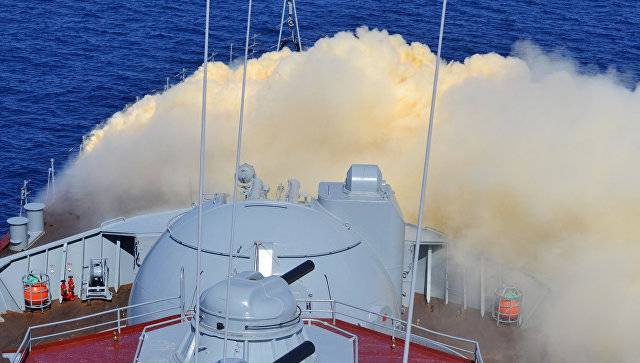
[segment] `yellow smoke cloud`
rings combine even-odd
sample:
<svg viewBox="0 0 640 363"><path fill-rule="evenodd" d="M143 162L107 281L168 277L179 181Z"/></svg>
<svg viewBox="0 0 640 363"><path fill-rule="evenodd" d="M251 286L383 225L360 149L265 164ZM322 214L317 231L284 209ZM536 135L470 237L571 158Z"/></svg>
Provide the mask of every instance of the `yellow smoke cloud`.
<svg viewBox="0 0 640 363"><path fill-rule="evenodd" d="M624 88L607 75L580 75L569 62L553 59L525 45L519 58L493 54L475 55L463 61L443 65L436 120L431 176L427 201L427 221L457 238L536 273L553 289L531 330L544 329L537 337L543 341L547 361L630 361L638 355L633 351L634 323L640 322L640 287L639 248L640 184L640 92ZM420 43L407 44L401 36L361 28L354 34L345 32L320 40L304 53L271 52L249 62L243 160L254 164L260 176L274 186L290 177L300 178L307 193L314 194L318 180L340 180L351 163L377 163L394 189L409 220L415 215L435 55ZM196 198L202 70L162 94L149 95L115 115L93 131L84 144L84 152L65 170L58 207L72 210L86 223L122 214L187 205ZM207 192L231 190L242 70L217 62L210 64L208 81Z"/></svg>

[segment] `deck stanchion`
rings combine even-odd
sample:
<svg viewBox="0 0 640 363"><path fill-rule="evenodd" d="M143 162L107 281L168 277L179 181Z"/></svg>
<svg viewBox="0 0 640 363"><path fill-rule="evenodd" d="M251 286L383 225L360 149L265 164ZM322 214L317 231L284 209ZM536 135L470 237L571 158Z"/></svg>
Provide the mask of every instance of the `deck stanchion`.
<svg viewBox="0 0 640 363"><path fill-rule="evenodd" d="M180 274L180 295L179 293L180 299L180 308L181 318L185 318L185 292L184 271L184 267L181 267Z"/></svg>
<svg viewBox="0 0 640 363"><path fill-rule="evenodd" d="M396 336L396 323L394 320L392 323L392 337L391 335L392 345L391 343L392 348L395 348L396 344L395 342Z"/></svg>
<svg viewBox="0 0 640 363"><path fill-rule="evenodd" d="M336 312L336 308L335 301L332 300L331 302L332 316L332 321L335 326L336 320L335 314Z"/></svg>
<svg viewBox="0 0 640 363"><path fill-rule="evenodd" d="M121 313L120 315L121 310L119 308L117 311L117 331L119 335L121 332Z"/></svg>
<svg viewBox="0 0 640 363"><path fill-rule="evenodd" d="M117 252L116 259L116 279L114 289L117 294L118 290L120 283L120 261L121 255L120 257L121 251L121 241L118 239L116 242L116 254Z"/></svg>
<svg viewBox="0 0 640 363"><path fill-rule="evenodd" d="M445 254L445 267L444 271L445 285L445 305L448 305L449 301L449 291L448 270L448 244L444 244Z"/></svg>
<svg viewBox="0 0 640 363"><path fill-rule="evenodd" d="M426 273L426 285L425 290L426 302L430 304L431 294L431 289L432 271L433 249L430 245L427 249Z"/></svg>
<svg viewBox="0 0 640 363"><path fill-rule="evenodd" d="M467 308L467 281L466 276L467 270L466 265L462 267L463 273L462 277L463 289L463 308L466 312Z"/></svg>
<svg viewBox="0 0 640 363"><path fill-rule="evenodd" d="M485 313L485 306L486 302L485 291L485 266L484 255L481 255L480 260L480 312L482 317L484 317Z"/></svg>
<svg viewBox="0 0 640 363"><path fill-rule="evenodd" d="M67 253L67 247L68 247L67 243L65 243L62 248L62 257L60 269L60 273L59 280L62 281L66 281L66 273ZM60 291L59 303L62 303L64 299L64 296L62 295L62 291Z"/></svg>
<svg viewBox="0 0 640 363"><path fill-rule="evenodd" d="M81 271L80 292L80 300L84 299L83 298L84 285L85 281L84 280L84 276L86 265L85 266L86 254L86 244L85 239L86 238L82 237L82 262Z"/></svg>

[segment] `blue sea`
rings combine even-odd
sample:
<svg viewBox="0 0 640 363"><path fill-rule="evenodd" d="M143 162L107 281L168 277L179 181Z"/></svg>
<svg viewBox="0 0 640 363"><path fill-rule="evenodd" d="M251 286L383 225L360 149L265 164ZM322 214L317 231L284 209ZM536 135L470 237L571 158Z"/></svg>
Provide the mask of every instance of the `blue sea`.
<svg viewBox="0 0 640 363"><path fill-rule="evenodd" d="M204 14L205 1L136 0L82 1L57 0L47 1L0 0L0 233L7 230L5 219L18 213L20 189L23 180L29 179L33 197L46 186L49 159L54 157L58 171L77 154L83 135L136 98L163 88L165 84L179 81L181 70L192 71L202 62ZM584 73L603 72L614 70L629 88L634 88L640 78L640 0L605 1L601 0L451 0L448 5L443 57L449 60L460 60L477 53L496 52L507 56L516 41L529 40L545 50L575 59ZM416 1L379 1L297 0L302 46L309 47L317 40L340 31L351 31L363 25L403 35L409 41L420 41L435 49L441 2L436 0ZM243 43L247 3L239 1L212 0L211 54L215 60L228 61L230 43L234 45L235 57L239 57ZM254 4L252 54L256 56L274 49L277 40L282 2L255 0Z"/></svg>

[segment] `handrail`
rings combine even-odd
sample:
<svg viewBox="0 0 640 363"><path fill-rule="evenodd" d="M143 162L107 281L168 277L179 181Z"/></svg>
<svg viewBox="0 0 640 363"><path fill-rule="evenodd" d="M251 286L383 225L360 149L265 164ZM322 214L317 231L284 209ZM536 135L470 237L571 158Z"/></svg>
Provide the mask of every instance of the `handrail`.
<svg viewBox="0 0 640 363"><path fill-rule="evenodd" d="M141 351L141 348L147 333L151 329L161 325L170 324L176 322L181 322L188 319L190 317L192 317L192 314L187 314L171 319L162 321L152 324L145 326L140 334L138 343L134 357L134 362L139 362L138 358Z"/></svg>
<svg viewBox="0 0 640 363"><path fill-rule="evenodd" d="M411 335L424 340L433 345L437 346L446 351L459 357L467 359L467 357L462 353L473 354L472 351L433 340L423 336L413 334ZM338 312L335 313L353 319L362 321L382 329L391 330L393 334L391 339L395 339L396 325L394 324L390 329L389 327L375 322L367 321L358 317L344 313ZM400 333L406 330L406 324L404 329L399 329Z"/></svg>
<svg viewBox="0 0 640 363"><path fill-rule="evenodd" d="M177 309L181 309L183 297L179 296L175 296L126 306L112 309L91 314L75 318L68 319L61 321L53 322L31 326L27 330L11 362L14 363L22 363L26 357L26 353L30 352L32 347L32 343L36 341L62 335L111 324L116 324L115 327L101 331L103 332L116 330L120 332L122 327L127 326L122 324L122 320L137 318L170 310ZM117 319L104 322L96 323L81 327L38 336L34 336L34 331L38 329L85 320L111 313L117 313ZM174 306L163 307L149 312L123 318L121 313L127 309L170 301L177 300L177 304Z"/></svg>
<svg viewBox="0 0 640 363"><path fill-rule="evenodd" d="M307 322L310 326L312 322L318 323L322 325L327 326L348 336L350 341L352 341L354 348L354 362L358 362L358 336L346 330L337 327L324 321L318 319L310 318L305 318L302 322Z"/></svg>
<svg viewBox="0 0 640 363"><path fill-rule="evenodd" d="M8 294L11 298L15 305L19 309L21 305L20 304L16 298L15 298L11 292L11 291L4 282L0 276L0 283L5 290L6 290ZM4 300L4 295L0 293L4 301L5 307L7 307L7 311L9 306L7 303L5 298Z"/></svg>
<svg viewBox="0 0 640 363"><path fill-rule="evenodd" d="M171 229L170 229L172 226L177 220L178 219L190 211L191 210L187 210L174 216L167 222L167 229L171 235Z"/></svg>
<svg viewBox="0 0 640 363"><path fill-rule="evenodd" d="M113 224L120 221L125 221L125 217L123 216L118 216L120 217L113 218L109 220L105 221L104 221L100 224L100 228L101 228L108 225Z"/></svg>
<svg viewBox="0 0 640 363"><path fill-rule="evenodd" d="M192 314L182 316L148 325L144 327L139 337L134 357L134 362L140 362L139 357L146 336L150 330L156 328L156 327L174 323L186 321ZM358 362L358 336L346 330L337 327L319 319L309 318L305 318L301 321L310 325L312 322L326 326L327 326L348 336L348 338L352 343L354 347L354 362Z"/></svg>
<svg viewBox="0 0 640 363"><path fill-rule="evenodd" d="M100 332L105 332L115 330L120 330L123 326L121 324L122 318L118 319L109 321L78 328L63 331L31 338L31 341L33 341L50 338L56 336L72 333L93 328L100 326L111 324L116 324L120 325ZM138 318L149 315L171 310L176 309L175 305L165 308L156 310L142 314L127 317L127 319L131 319Z"/></svg>
<svg viewBox="0 0 640 363"><path fill-rule="evenodd" d="M392 331L392 339L395 339L395 334L397 330L404 332L407 326L407 322L401 319L385 315L372 311L334 299L297 299L297 303L323 303L331 305L329 310L309 309L302 309L306 313L328 313L340 315L376 326L383 329ZM466 349L441 342L422 336L412 334L412 336L418 337L425 340L429 343L439 347L463 358L470 358L463 354L472 354L474 362L483 363L480 347L477 341L447 334L422 327L415 324L411 324L412 328L441 337L457 341L468 343L473 345L473 350ZM391 327L380 324L336 310L338 305L356 310L365 313L374 315L378 317L387 319L392 322ZM403 326L405 329L396 329L397 325Z"/></svg>
<svg viewBox="0 0 640 363"><path fill-rule="evenodd" d="M143 306L175 299L180 299L179 295L178 297L173 297L135 304L103 311L75 318L68 319L66 320L41 324L30 327L30 329L34 329L41 328L49 326L63 324L76 321L82 320L93 317L110 313L115 312L119 310L121 311L125 309L133 308Z"/></svg>
<svg viewBox="0 0 640 363"><path fill-rule="evenodd" d="M12 363L22 363L31 350L33 342L40 340L93 328L110 324L118 324L114 327L101 332L117 330L119 333L123 326L121 312L127 309L170 301L177 300L176 306L163 307L149 312L123 318L126 320L158 313L174 309L180 309L182 314L178 317L168 320L161 321L144 327L141 333L136 351L136 359L140 352L141 346L148 331L158 326L188 319L193 316L192 312L182 312L182 298L177 296L125 306L66 320L36 325L28 328L13 358ZM322 313L342 316L374 326L387 331L391 330L391 338L395 340L396 333L405 331L408 323L401 319L385 315L333 299L298 299L297 303L320 303L329 304L330 309L300 309L304 313ZM453 340L473 344L473 350L466 349L418 335L411 335L421 341L422 340L442 350L466 359L472 359L478 363L484 363L478 342L473 340L459 337L443 333L412 324L412 327L420 331ZM39 336L34 336L34 332L39 329L57 325L80 321L115 312L118 318L106 322L96 323L81 327ZM344 307L390 320L391 326L385 325L337 310L339 306ZM353 337L354 334L335 326L335 319L332 324L312 317L301 319L305 322L318 322ZM357 340L355 340L355 349L357 355Z"/></svg>
<svg viewBox="0 0 640 363"><path fill-rule="evenodd" d="M423 227L423 231L428 231L443 236L444 238L448 240L448 237L446 233L435 228L426 226L427 227ZM416 229L416 234L418 226L416 224L412 223L405 223L405 226L408 226ZM405 241L407 241L412 242L416 240L417 235L412 239L405 239ZM448 242L444 241L442 242L446 243Z"/></svg>
<svg viewBox="0 0 640 363"><path fill-rule="evenodd" d="M0 258L0 262L4 262L6 259L6 263L0 265L0 271L11 263L26 257L30 255L34 255L47 250L61 246L65 244L72 244L83 240L89 238L101 235L103 233L98 227L84 232L55 241L50 242L42 245L25 250Z"/></svg>

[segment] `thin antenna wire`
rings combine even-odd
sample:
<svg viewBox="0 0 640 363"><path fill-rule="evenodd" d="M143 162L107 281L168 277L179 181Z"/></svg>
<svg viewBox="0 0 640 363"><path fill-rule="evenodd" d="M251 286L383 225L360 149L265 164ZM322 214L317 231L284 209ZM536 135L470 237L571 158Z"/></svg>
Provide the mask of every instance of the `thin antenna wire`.
<svg viewBox="0 0 640 363"><path fill-rule="evenodd" d="M291 12L293 12L294 19L295 23L295 30L292 30L292 39L294 46L296 42L299 48L298 50L301 51L303 50L301 41L300 36L297 13L296 5L294 0L283 0L283 5L280 24L279 29L278 42L276 47L276 51L281 50L283 44L282 41L282 35L284 24L284 20L286 9L289 4L289 21L291 21ZM292 26L290 23L290 27Z"/></svg>
<svg viewBox="0 0 640 363"><path fill-rule="evenodd" d="M51 168L50 166L48 170L47 181L47 187L45 197L45 201L48 202L49 202L50 195L51 181Z"/></svg>
<svg viewBox="0 0 640 363"><path fill-rule="evenodd" d="M444 30L445 16L447 0L443 0L438 43L436 58L434 78L427 136L427 141L423 169L418 218L416 238L416 244L414 250L412 275L411 284L409 295L409 307L403 354L403 363L408 363L412 324L416 283L416 275L419 256L419 249L422 236L425 196L426 192L429 168L430 154L432 142L433 124L435 112L440 61L442 43Z"/></svg>
<svg viewBox="0 0 640 363"><path fill-rule="evenodd" d="M203 199L205 176L205 153L206 131L206 113L207 91L207 77L208 55L209 24L210 14L210 0L206 0L205 38L204 48L203 65L202 103L200 139L199 172L198 205L197 240L196 282L195 330L195 345L194 354L196 363L198 362L199 341L200 333L200 306L201 282L201 271L202 229Z"/></svg>
<svg viewBox="0 0 640 363"><path fill-rule="evenodd" d="M52 193L52 197L54 197L56 192L55 183L55 172L54 159L52 158L50 159L51 167L50 165L51 171L51 181Z"/></svg>
<svg viewBox="0 0 640 363"><path fill-rule="evenodd" d="M55 195L55 175L54 160L52 157L50 160L50 167L48 168L47 187L45 198L45 202L49 202L50 198L53 199Z"/></svg>
<svg viewBox="0 0 640 363"><path fill-rule="evenodd" d="M295 2L295 0L292 0L293 8L293 10L295 21L297 36L298 44L301 52L303 49L303 48L300 36L298 21L297 12Z"/></svg>
<svg viewBox="0 0 640 363"><path fill-rule="evenodd" d="M284 19L286 6L287 0L283 0L283 5L281 18L279 30L278 41L276 48L276 51L279 51L281 46L282 30L283 32Z"/></svg>
<svg viewBox="0 0 640 363"><path fill-rule="evenodd" d="M24 205L28 204L28 197L30 193L28 190L28 184L31 180L24 180L23 183L20 194L20 209L19 216L22 216L22 213Z"/></svg>
<svg viewBox="0 0 640 363"><path fill-rule="evenodd" d="M240 166L240 158L242 143L242 139L244 120L244 115L246 88L247 68L251 18L252 4L252 0L248 1L248 11L246 29L243 70L240 112L237 141L234 180L233 179L232 213L228 251L227 281L225 305L225 319L224 332L223 355L223 359L226 358L226 352L228 340L229 310L230 285L234 236L235 232L235 225L237 217L237 204L238 184L236 180Z"/></svg>

